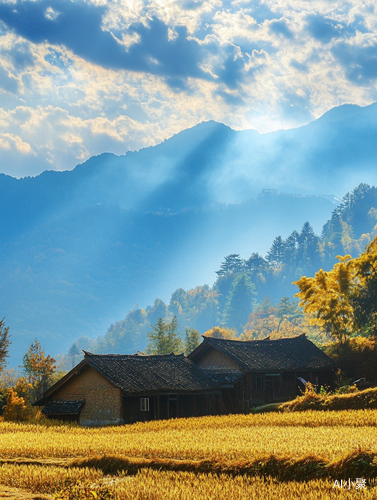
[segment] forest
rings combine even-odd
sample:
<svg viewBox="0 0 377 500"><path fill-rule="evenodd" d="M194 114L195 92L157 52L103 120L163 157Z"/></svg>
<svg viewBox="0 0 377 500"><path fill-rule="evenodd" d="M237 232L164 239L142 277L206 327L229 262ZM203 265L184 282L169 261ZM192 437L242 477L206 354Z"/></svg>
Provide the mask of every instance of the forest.
<svg viewBox="0 0 377 500"><path fill-rule="evenodd" d="M173 292L168 303L159 298L145 308L141 308L137 305L127 314L126 318L111 325L105 334L93 340L85 336L76 340L62 360L69 367L81 358L81 349L102 353L129 353L146 350L148 333L160 318L168 324L176 317L178 333L191 328L203 334L217 326L217 332L211 334L244 339L287 336L305 332L315 341L327 340L324 332L320 333L318 327L309 324L293 295L299 292L298 286L291 284L304 276L313 276L319 269L330 270L336 262L336 256L347 254L356 258L377 233L377 187L361 184L344 196L341 202L333 211L330 218L323 227L322 235L316 235L310 223L306 222L299 231L295 230L285 239L280 236L275 237L266 256L253 252L246 259L235 253L226 256L216 272L217 278L213 285L200 285L190 290L179 288Z"/></svg>

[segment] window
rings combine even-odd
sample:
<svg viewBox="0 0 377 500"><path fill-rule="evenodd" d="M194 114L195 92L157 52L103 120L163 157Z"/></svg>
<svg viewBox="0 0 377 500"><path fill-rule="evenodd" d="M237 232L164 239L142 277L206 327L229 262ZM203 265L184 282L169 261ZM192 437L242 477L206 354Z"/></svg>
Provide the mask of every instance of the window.
<svg viewBox="0 0 377 500"><path fill-rule="evenodd" d="M141 411L149 411L149 398L140 398L140 407Z"/></svg>
<svg viewBox="0 0 377 500"><path fill-rule="evenodd" d="M255 388L258 392L259 391L263 390L263 378L259 376L255 378Z"/></svg>

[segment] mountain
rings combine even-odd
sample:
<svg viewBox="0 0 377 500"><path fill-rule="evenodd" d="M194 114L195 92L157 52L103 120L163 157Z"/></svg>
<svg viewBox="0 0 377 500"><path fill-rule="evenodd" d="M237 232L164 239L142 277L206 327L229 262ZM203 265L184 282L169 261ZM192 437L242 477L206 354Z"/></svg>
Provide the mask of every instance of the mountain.
<svg viewBox="0 0 377 500"><path fill-rule="evenodd" d="M299 227L309 218L314 219L317 229L327 219L335 204L324 198L274 194L260 197L241 204L183 211L177 214L135 212L113 205L98 204L82 207L40 213L39 218L2 244L0 251L0 281L1 317L5 316L13 337L11 349L12 363L17 357L17 364L33 339L37 337L49 354L64 352L76 338L84 335L92 337L103 333L111 323L122 317L137 303L145 305L160 297L166 300L177 287L189 288L204 282L212 284L216 276L214 272L223 258L235 248L245 255L255 249L264 252L276 233L288 234L292 227Z"/></svg>
<svg viewBox="0 0 377 500"><path fill-rule="evenodd" d="M36 335L48 353L62 352L79 335L99 335L114 321L124 316L135 303L152 303L156 296L167 299L176 287L187 288L215 280L214 272L225 255L236 252L246 255L254 251L265 252L277 233L284 237L308 220L318 232L334 207L334 197L320 197L322 193L341 195L361 182L376 183L376 103L368 107L344 106L332 110L306 127L262 135L254 131L238 132L216 122L206 122L184 131L156 146L118 156L107 153L92 158L70 171L59 172L47 171L37 176L17 179L0 173L0 310L13 334L12 357L18 361Z"/></svg>

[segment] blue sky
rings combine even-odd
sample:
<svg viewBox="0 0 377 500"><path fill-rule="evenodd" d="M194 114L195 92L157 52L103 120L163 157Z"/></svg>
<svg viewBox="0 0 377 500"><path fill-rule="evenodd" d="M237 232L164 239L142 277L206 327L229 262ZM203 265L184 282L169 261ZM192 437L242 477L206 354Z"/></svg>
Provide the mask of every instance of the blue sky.
<svg viewBox="0 0 377 500"><path fill-rule="evenodd" d="M176 133L201 121L212 119L226 124L235 129L255 129L262 133L306 124L336 105L351 103L363 106L377 101L377 8L372 1L302 0L165 0L74 0L2 0L0 8L0 171L15 176L35 175L44 170L66 170L94 155L107 151L118 154L156 144Z"/></svg>

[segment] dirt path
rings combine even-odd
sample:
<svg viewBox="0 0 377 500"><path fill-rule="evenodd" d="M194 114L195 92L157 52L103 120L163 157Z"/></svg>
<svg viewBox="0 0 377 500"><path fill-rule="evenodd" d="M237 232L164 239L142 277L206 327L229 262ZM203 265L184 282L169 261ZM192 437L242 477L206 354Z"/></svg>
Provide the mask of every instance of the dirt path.
<svg viewBox="0 0 377 500"><path fill-rule="evenodd" d="M13 500L49 500L53 497L43 494L32 493L25 490L0 485L0 499Z"/></svg>

